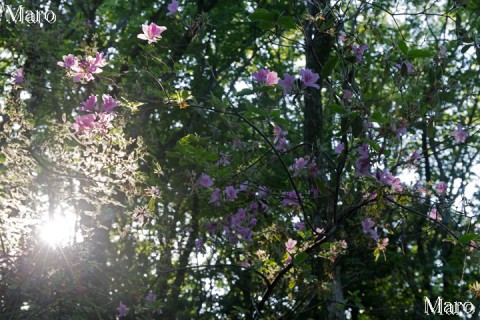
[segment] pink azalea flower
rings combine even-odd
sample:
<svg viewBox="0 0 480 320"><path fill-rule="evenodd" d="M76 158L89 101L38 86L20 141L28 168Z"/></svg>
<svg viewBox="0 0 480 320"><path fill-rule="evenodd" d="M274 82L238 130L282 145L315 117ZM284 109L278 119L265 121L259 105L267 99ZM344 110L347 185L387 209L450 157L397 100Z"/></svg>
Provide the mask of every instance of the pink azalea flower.
<svg viewBox="0 0 480 320"><path fill-rule="evenodd" d="M16 84L23 83L24 81L24 79L23 68L19 68L15 74L13 74L13 83Z"/></svg>
<svg viewBox="0 0 480 320"><path fill-rule="evenodd" d="M103 106L103 110L106 112L112 112L112 110L118 106L118 103L114 98L109 95L105 94L102 95Z"/></svg>
<svg viewBox="0 0 480 320"><path fill-rule="evenodd" d="M293 189L292 191L288 192L283 192L282 195L282 206L287 206L291 205L295 206L298 205L299 201L297 194Z"/></svg>
<svg viewBox="0 0 480 320"><path fill-rule="evenodd" d="M109 113L102 112L98 114L98 119L96 123L95 124L95 128L99 130L100 131L107 132L108 130L109 129L113 127L112 123L111 123L114 117L113 114Z"/></svg>
<svg viewBox="0 0 480 320"><path fill-rule="evenodd" d="M266 69L259 69L258 72L254 72L253 75L253 81L257 82L261 84L265 82L268 74L270 71Z"/></svg>
<svg viewBox="0 0 480 320"><path fill-rule="evenodd" d="M447 48L446 47L442 45L442 47L441 45L439 49L440 57L442 58L446 58L446 52Z"/></svg>
<svg viewBox="0 0 480 320"><path fill-rule="evenodd" d="M222 164L226 165L230 165L230 162L227 157L229 157L225 154L221 154L220 158L217 162L216 164L218 165L222 165Z"/></svg>
<svg viewBox="0 0 480 320"><path fill-rule="evenodd" d="M260 186L258 187L258 191L257 193L259 197L264 197L268 195L269 193L268 189L266 189L268 188L264 186Z"/></svg>
<svg viewBox="0 0 480 320"><path fill-rule="evenodd" d="M453 136L456 143L463 143L465 142L468 135L463 129L463 127L461 123L460 122L457 126L457 129L453 131L450 135Z"/></svg>
<svg viewBox="0 0 480 320"><path fill-rule="evenodd" d="M377 228L373 229L373 227L375 223L371 220L368 218L361 222L363 231L365 233L369 233L371 238L376 241L378 238Z"/></svg>
<svg viewBox="0 0 480 320"><path fill-rule="evenodd" d="M376 224L370 219L368 218L364 220L361 223L363 230L364 233L369 233L369 232L373 227Z"/></svg>
<svg viewBox="0 0 480 320"><path fill-rule="evenodd" d="M213 185L213 181L209 175L204 173L203 173L198 180L197 183L201 186L205 188L209 188Z"/></svg>
<svg viewBox="0 0 480 320"><path fill-rule="evenodd" d="M276 72L273 72L267 69L261 69L257 72L253 72L253 81L254 81L260 84L273 85L278 83L279 79Z"/></svg>
<svg viewBox="0 0 480 320"><path fill-rule="evenodd" d="M293 89L293 88L295 81L296 80L294 75L289 75L288 73L284 73L284 78L279 80L278 83L283 89L285 94L289 94Z"/></svg>
<svg viewBox="0 0 480 320"><path fill-rule="evenodd" d="M429 213L429 217L432 219L440 221L442 220L442 218L439 213L438 213L436 209L432 209Z"/></svg>
<svg viewBox="0 0 480 320"><path fill-rule="evenodd" d="M447 184L445 182L441 182L436 186L436 190L438 194L442 194L446 192L447 188Z"/></svg>
<svg viewBox="0 0 480 320"><path fill-rule="evenodd" d="M305 87L312 87L318 89L320 89L320 87L317 83L316 85L317 80L318 82L319 76L318 74L313 72L309 69L300 70L301 79L300 80Z"/></svg>
<svg viewBox="0 0 480 320"><path fill-rule="evenodd" d="M118 314L116 315L119 317L123 317L127 315L127 309L126 305L121 302L120 301L119 307L117 309Z"/></svg>
<svg viewBox="0 0 480 320"><path fill-rule="evenodd" d="M409 161L411 161L414 165L416 161L421 158L420 154L419 154L418 150L414 150L414 151L410 156Z"/></svg>
<svg viewBox="0 0 480 320"><path fill-rule="evenodd" d="M103 54L97 54L96 58L89 56L86 58L79 61L78 64L71 66L70 68L73 72L73 82L78 82L82 80L90 81L94 79L93 74L97 74L103 72L102 67L106 65L106 61L103 57Z"/></svg>
<svg viewBox="0 0 480 320"><path fill-rule="evenodd" d="M88 99L86 101L82 102L82 107L80 107L80 109L81 111L90 112L94 113L97 106L97 96L93 95L90 95Z"/></svg>
<svg viewBox="0 0 480 320"><path fill-rule="evenodd" d="M76 58L73 54L67 54L69 55L65 55L61 58L63 58L63 62L57 62L57 66L58 65L62 67L69 68L78 64L78 62Z"/></svg>
<svg viewBox="0 0 480 320"><path fill-rule="evenodd" d="M278 83L279 79L277 73L275 72L269 72L267 75L265 83L268 86L274 85Z"/></svg>
<svg viewBox="0 0 480 320"><path fill-rule="evenodd" d="M387 168L380 173L379 178L378 180L384 183L393 187L396 192L402 192L403 190L400 179L394 176L393 175Z"/></svg>
<svg viewBox="0 0 480 320"><path fill-rule="evenodd" d="M93 65L99 68L101 68L105 67L108 63L104 57L104 56L103 52L99 53L96 53L96 56L94 62L93 60Z"/></svg>
<svg viewBox="0 0 480 320"><path fill-rule="evenodd" d="M198 251L199 250L203 247L204 243L204 241L202 237L198 238L195 241L195 247Z"/></svg>
<svg viewBox="0 0 480 320"><path fill-rule="evenodd" d="M227 186L225 190L224 191L225 198L233 201L233 200L237 199L237 193L233 186Z"/></svg>
<svg viewBox="0 0 480 320"><path fill-rule="evenodd" d="M344 90L343 91L343 99L348 101L349 100L353 97L353 95L351 91L346 89Z"/></svg>
<svg viewBox="0 0 480 320"><path fill-rule="evenodd" d="M358 63L362 63L363 59L363 54L366 50L370 48L370 45L366 44L362 45L363 46L358 47L352 44L351 47L355 55L357 64Z"/></svg>
<svg viewBox="0 0 480 320"><path fill-rule="evenodd" d="M294 176L296 176L300 173L299 172L307 168L308 160L302 157L301 157L299 158L294 159L295 162L289 169L293 171L294 172Z"/></svg>
<svg viewBox="0 0 480 320"><path fill-rule="evenodd" d="M412 64L410 62L406 61L401 64L396 64L396 67L400 70L401 70L403 65L405 65L408 74L411 74L415 72L415 69L414 69Z"/></svg>
<svg viewBox="0 0 480 320"><path fill-rule="evenodd" d="M339 143L335 149L335 151L337 154L341 154L344 150L345 148L343 143Z"/></svg>
<svg viewBox="0 0 480 320"><path fill-rule="evenodd" d="M75 118L75 122L72 126L75 131L75 133L88 133L95 128L95 123L96 116L92 114L88 114L86 115L78 116Z"/></svg>
<svg viewBox="0 0 480 320"><path fill-rule="evenodd" d="M358 153L361 155L357 159L355 163L356 165L356 169L355 176L357 177L361 175L369 177L370 175L371 177L370 169L371 167L369 154L368 149L368 145L364 142L358 149Z"/></svg>
<svg viewBox="0 0 480 320"><path fill-rule="evenodd" d="M292 253L294 253L296 244L297 244L297 241L290 238L285 244L285 245L287 252Z"/></svg>
<svg viewBox="0 0 480 320"><path fill-rule="evenodd" d="M306 228L305 227L305 223L303 222L298 222L296 223L295 224L295 228L299 231L305 232Z"/></svg>
<svg viewBox="0 0 480 320"><path fill-rule="evenodd" d="M146 296L146 300L148 303L152 303L156 301L156 295L152 293L154 292L150 291L148 295Z"/></svg>
<svg viewBox="0 0 480 320"><path fill-rule="evenodd" d="M178 1L176 0L172 0L172 2L167 6L168 12L166 15L169 16L174 14L177 13L179 5Z"/></svg>
<svg viewBox="0 0 480 320"><path fill-rule="evenodd" d="M219 206L220 204L221 190L219 188L215 188L212 192L211 194L211 198L210 199L209 204L213 204L215 206Z"/></svg>
<svg viewBox="0 0 480 320"><path fill-rule="evenodd" d="M143 40L147 40L149 44L150 44L159 40L163 37L161 35L166 29L167 31L167 28L163 26L158 26L154 23L153 22L149 25L145 25L147 24L142 25L143 34L138 34L137 36L138 38Z"/></svg>

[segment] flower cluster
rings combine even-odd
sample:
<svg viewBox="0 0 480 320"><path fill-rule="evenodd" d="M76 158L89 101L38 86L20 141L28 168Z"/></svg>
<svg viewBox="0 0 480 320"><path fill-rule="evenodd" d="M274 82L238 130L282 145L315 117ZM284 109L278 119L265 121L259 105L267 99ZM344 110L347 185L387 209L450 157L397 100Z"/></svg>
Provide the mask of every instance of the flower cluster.
<svg viewBox="0 0 480 320"><path fill-rule="evenodd" d="M279 79L276 72L273 72L267 69L261 69L257 72L253 72L253 81L258 83L261 84L269 86L274 85L278 83Z"/></svg>
<svg viewBox="0 0 480 320"><path fill-rule="evenodd" d="M73 82L79 82L83 80L87 82L94 79L94 74L98 74L102 72L104 67L108 64L104 57L104 53L97 53L95 57L89 56L85 58L78 59L72 54L70 54L63 56L63 61L56 63L60 66L66 69L69 75L73 77Z"/></svg>
<svg viewBox="0 0 480 320"><path fill-rule="evenodd" d="M379 175L378 180L392 187L393 187L394 191L397 192L402 192L403 188L400 179L394 176L393 175L388 169L384 169Z"/></svg>
<svg viewBox="0 0 480 320"><path fill-rule="evenodd" d="M252 241L253 232L252 228L256 225L257 221L253 214L249 213L243 208L239 208L236 213L237 214L227 216L224 221L223 228L225 235L230 242L235 244L242 240L245 241Z"/></svg>
<svg viewBox="0 0 480 320"><path fill-rule="evenodd" d="M379 237L378 238L377 228L373 229L373 228L375 224L371 219L368 218L361 222L362 228L364 233L366 233L370 234L370 238L376 241Z"/></svg>
<svg viewBox="0 0 480 320"><path fill-rule="evenodd" d="M261 69L253 73L252 80L262 85L271 86L277 84L282 88L285 94L289 94L293 91L296 81L295 75L291 75L288 73L284 73L283 79L279 78L276 72L271 71L267 69ZM309 69L300 69L300 81L302 84L304 89L308 87L312 87L316 89L320 89L320 86L316 82L319 80L320 76Z"/></svg>
<svg viewBox="0 0 480 320"><path fill-rule="evenodd" d="M275 124L274 127L274 141L273 143L275 147L278 151L284 152L287 150L286 145L287 147L287 142L286 138L285 138L289 131L285 131L281 129L281 127Z"/></svg>
<svg viewBox="0 0 480 320"><path fill-rule="evenodd" d="M310 175L315 176L319 173L319 170L316 163L315 158L310 159L310 157L306 156L294 159L294 164L289 167L289 168L293 173L293 177Z"/></svg>
<svg viewBox="0 0 480 320"><path fill-rule="evenodd" d="M75 122L72 126L76 134L85 134L89 137L94 131L101 132L107 132L112 126L112 121L114 117L113 109L118 106L118 102L114 98L106 94L102 94L102 106L100 107L97 103L97 96L91 95L86 101L82 102L82 106L77 110L88 113L87 114L78 116L75 118Z"/></svg>
<svg viewBox="0 0 480 320"><path fill-rule="evenodd" d="M367 144L363 143L358 149L359 156L355 162L356 166L356 170L355 175L357 177L362 175L365 176L370 177L371 175L370 170L371 166L369 153Z"/></svg>

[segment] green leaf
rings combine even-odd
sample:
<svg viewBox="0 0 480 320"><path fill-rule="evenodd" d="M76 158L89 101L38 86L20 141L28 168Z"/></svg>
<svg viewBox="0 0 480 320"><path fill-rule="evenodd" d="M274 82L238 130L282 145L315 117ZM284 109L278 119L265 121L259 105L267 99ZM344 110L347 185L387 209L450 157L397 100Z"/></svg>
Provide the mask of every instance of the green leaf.
<svg viewBox="0 0 480 320"><path fill-rule="evenodd" d="M188 134L179 140L179 144L191 144L189 143L199 142L199 137L193 134Z"/></svg>
<svg viewBox="0 0 480 320"><path fill-rule="evenodd" d="M237 93L238 96L241 96L250 95L255 93L255 91L251 89L244 89L238 92Z"/></svg>
<svg viewBox="0 0 480 320"><path fill-rule="evenodd" d="M408 49L407 57L410 58L428 58L433 57L434 54L431 52L427 50L423 49L410 49L409 51Z"/></svg>
<svg viewBox="0 0 480 320"><path fill-rule="evenodd" d="M295 283L296 283L295 279L291 279L288 286L289 289L293 289L295 287Z"/></svg>
<svg viewBox="0 0 480 320"><path fill-rule="evenodd" d="M155 211L155 206L154 208L155 202L155 198L153 197L152 196L149 202L148 207L147 206L148 211L153 212Z"/></svg>
<svg viewBox="0 0 480 320"><path fill-rule="evenodd" d="M262 8L258 8L260 9L256 9L250 16L250 19L253 21L268 21L273 22L274 20L274 15L268 10Z"/></svg>
<svg viewBox="0 0 480 320"><path fill-rule="evenodd" d="M266 21L260 21L259 23L259 27L264 30L273 29L275 27L275 23L274 22Z"/></svg>
<svg viewBox="0 0 480 320"><path fill-rule="evenodd" d="M401 52L405 55L407 55L408 51L408 47L404 41L402 40L400 40L397 44L399 49L400 49Z"/></svg>
<svg viewBox="0 0 480 320"><path fill-rule="evenodd" d="M387 122L387 119L378 111L377 111L373 113L370 119L371 121L379 123L383 123L382 124Z"/></svg>
<svg viewBox="0 0 480 320"><path fill-rule="evenodd" d="M286 16L282 16L278 18L278 24L288 30L289 29L295 29L296 25L294 20L292 17Z"/></svg>
<svg viewBox="0 0 480 320"><path fill-rule="evenodd" d="M469 233L470 234L465 234L461 236L458 238L458 242L462 243L463 244L469 243L472 240L478 237L477 236L477 235Z"/></svg>
<svg viewBox="0 0 480 320"><path fill-rule="evenodd" d="M328 77L331 74L335 67L338 61L338 57L337 56L333 56L325 63L322 69L321 74L322 79L324 79Z"/></svg>
<svg viewBox="0 0 480 320"><path fill-rule="evenodd" d="M336 113L344 114L348 112L343 106L337 105L326 105L325 108L330 110Z"/></svg>
<svg viewBox="0 0 480 320"><path fill-rule="evenodd" d="M294 261L293 259L294 264L299 265L303 263L308 257L308 254L304 252L300 252L295 256Z"/></svg>
<svg viewBox="0 0 480 320"><path fill-rule="evenodd" d="M465 53L470 49L471 45L466 45L461 49L461 53Z"/></svg>

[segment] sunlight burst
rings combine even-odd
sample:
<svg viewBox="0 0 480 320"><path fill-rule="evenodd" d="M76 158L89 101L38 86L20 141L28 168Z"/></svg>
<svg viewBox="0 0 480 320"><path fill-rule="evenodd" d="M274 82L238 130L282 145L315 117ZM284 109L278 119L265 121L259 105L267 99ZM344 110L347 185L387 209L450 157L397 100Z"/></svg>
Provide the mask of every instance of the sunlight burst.
<svg viewBox="0 0 480 320"><path fill-rule="evenodd" d="M76 216L71 214L67 214L63 216L57 216L52 220L46 221L40 228L40 236L43 241L47 243L52 247L61 246L65 246L73 243L75 239Z"/></svg>

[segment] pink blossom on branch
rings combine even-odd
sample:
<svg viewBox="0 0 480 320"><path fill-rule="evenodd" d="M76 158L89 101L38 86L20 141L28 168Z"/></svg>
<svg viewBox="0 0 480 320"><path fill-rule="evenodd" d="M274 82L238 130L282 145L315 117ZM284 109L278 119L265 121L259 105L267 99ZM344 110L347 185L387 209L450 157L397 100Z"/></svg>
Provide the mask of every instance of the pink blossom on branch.
<svg viewBox="0 0 480 320"><path fill-rule="evenodd" d="M117 309L118 314L116 315L119 317L123 317L127 315L127 309L126 305L121 302L120 301L119 307Z"/></svg>
<svg viewBox="0 0 480 320"><path fill-rule="evenodd" d="M468 135L466 131L463 130L463 127L461 123L458 123L457 128L457 129L453 131L450 135L453 136L456 143L463 143L465 142Z"/></svg>
<svg viewBox="0 0 480 320"><path fill-rule="evenodd" d="M145 25L147 24L142 25L142 28L143 34L138 34L137 36L138 38L143 40L147 40L149 44L153 43L163 38L162 37L161 35L167 28L163 26L158 26L154 23L153 22L149 25Z"/></svg>
<svg viewBox="0 0 480 320"><path fill-rule="evenodd" d="M205 188L209 188L213 185L213 181L209 175L205 173L203 173L198 180L197 183L201 186Z"/></svg>
<svg viewBox="0 0 480 320"><path fill-rule="evenodd" d="M437 221L441 221L442 219L441 215L438 213L436 209L432 209L429 213L428 216L432 219Z"/></svg>
<svg viewBox="0 0 480 320"><path fill-rule="evenodd" d="M319 76L318 74L313 72L309 69L304 69L300 70L301 79L300 79L302 83L305 87L314 87L312 88L320 89L320 87L317 83L316 85L317 80L318 82Z"/></svg>
<svg viewBox="0 0 480 320"><path fill-rule="evenodd" d="M86 115L78 116L75 118L75 122L72 126L75 131L75 133L80 134L86 132L84 133L88 133L91 131L95 128L95 124L96 116L92 114L88 114Z"/></svg>
<svg viewBox="0 0 480 320"><path fill-rule="evenodd" d="M13 74L13 83L15 84L19 84L24 82L24 79L23 68L19 68L16 73Z"/></svg>
<svg viewBox="0 0 480 320"><path fill-rule="evenodd" d="M233 186L227 186L224 192L225 199L228 199L232 201L236 199L237 199L237 193Z"/></svg>
<svg viewBox="0 0 480 320"><path fill-rule="evenodd" d="M179 5L178 1L176 0L172 0L172 2L167 6L168 12L166 15L167 16L173 15L173 14L177 13Z"/></svg>
<svg viewBox="0 0 480 320"><path fill-rule="evenodd" d="M363 59L363 54L366 50L370 48L370 45L366 44L362 45L363 46L358 47L352 44L351 47L355 55L356 61L358 63L362 63Z"/></svg>
<svg viewBox="0 0 480 320"><path fill-rule="evenodd" d="M343 143L339 143L335 149L335 153L340 154L345 150L345 147Z"/></svg>
<svg viewBox="0 0 480 320"><path fill-rule="evenodd" d="M274 85L278 83L279 79L277 73L271 71L267 69L261 69L257 72L253 72L253 80L254 82L258 82L260 84L264 84L268 86Z"/></svg>
<svg viewBox="0 0 480 320"><path fill-rule="evenodd" d="M218 188L216 188L212 191L210 201L207 203L212 204L215 206L220 206L221 196L221 190Z"/></svg>
<svg viewBox="0 0 480 320"><path fill-rule="evenodd" d="M147 294L146 299L147 303L152 303L156 301L156 295L152 293L154 292L150 291L148 295Z"/></svg>
<svg viewBox="0 0 480 320"><path fill-rule="evenodd" d="M396 67L400 70L401 70L403 65L405 65L406 71L407 69L407 74L411 74L415 72L415 70L411 62L406 61L401 64L396 64Z"/></svg>
<svg viewBox="0 0 480 320"><path fill-rule="evenodd" d="M114 98L109 95L105 94L102 95L103 106L103 110L106 112L112 112L112 110L118 106L118 103Z"/></svg>
<svg viewBox="0 0 480 320"><path fill-rule="evenodd" d="M89 112L94 113L97 107L97 96L93 95L90 95L88 99L86 101L82 102L82 107L80 107L79 111Z"/></svg>
<svg viewBox="0 0 480 320"><path fill-rule="evenodd" d="M436 190L438 194L444 194L446 192L447 188L447 184L445 182L441 182L436 186Z"/></svg>
<svg viewBox="0 0 480 320"><path fill-rule="evenodd" d="M57 65L62 66L60 67L70 68L70 67L78 65L78 61L74 55L72 54L67 54L69 55L65 55L61 58L63 58L63 62L57 62Z"/></svg>
<svg viewBox="0 0 480 320"><path fill-rule="evenodd" d="M292 253L296 252L295 251L295 247L297 243L297 241L290 238L285 244L285 245L287 252Z"/></svg>
<svg viewBox="0 0 480 320"><path fill-rule="evenodd" d="M369 154L368 149L368 144L364 143L359 147L358 148L359 157L355 162L356 166L356 170L355 175L357 177L362 175L368 177L372 176L371 175L370 170L371 166Z"/></svg>
<svg viewBox="0 0 480 320"><path fill-rule="evenodd" d="M283 89L285 94L289 94L293 89L294 84L296 79L294 75L291 75L287 73L284 73L284 78L279 80L278 83L282 89Z"/></svg>

